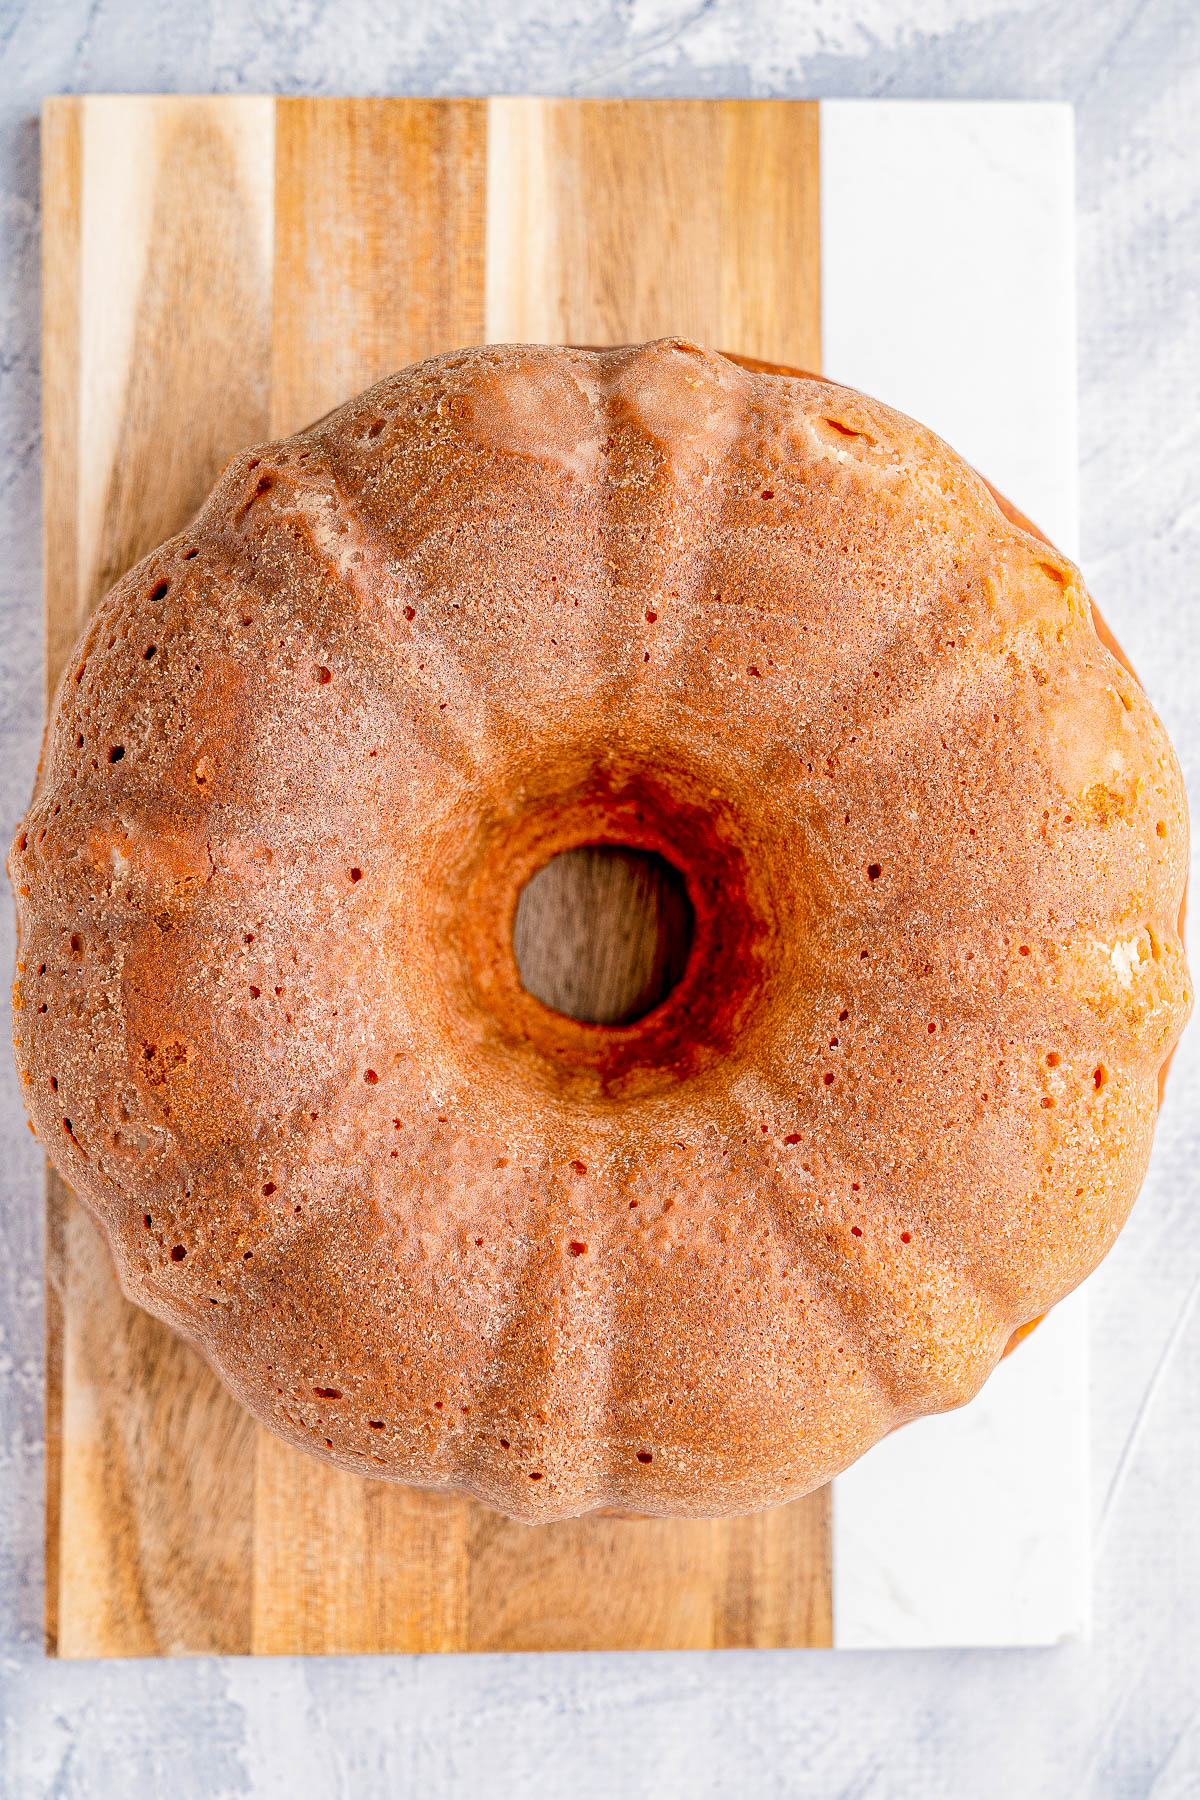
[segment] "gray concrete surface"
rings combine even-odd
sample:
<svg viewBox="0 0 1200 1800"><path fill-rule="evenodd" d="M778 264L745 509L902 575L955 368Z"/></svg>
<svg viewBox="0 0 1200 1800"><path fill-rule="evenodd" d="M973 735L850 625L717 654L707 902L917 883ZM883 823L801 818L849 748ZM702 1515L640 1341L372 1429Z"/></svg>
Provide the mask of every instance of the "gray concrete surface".
<svg viewBox="0 0 1200 1800"><path fill-rule="evenodd" d="M894 1654L754 1653L56 1665L41 1656L41 1170L6 1058L0 1060L0 1166L4 1227L0 1260L0 1775L5 1796L95 1800L398 1795L588 1797L799 1796L856 1800L1086 1796L1101 1800L1180 1800L1200 1794L1200 1308L1200 1025L1179 1056L1148 1182L1132 1222L1093 1283L1096 1624L1092 1643L1055 1651ZM38 103L54 91L417 92L1067 98L1077 105L1083 559L1093 590L1159 706L1200 795L1200 7L1188 0L664 0L456 0L410 7L358 0L164 0L0 0L0 822L6 842L32 783L40 729ZM0 911L0 963L12 963L8 898Z"/></svg>

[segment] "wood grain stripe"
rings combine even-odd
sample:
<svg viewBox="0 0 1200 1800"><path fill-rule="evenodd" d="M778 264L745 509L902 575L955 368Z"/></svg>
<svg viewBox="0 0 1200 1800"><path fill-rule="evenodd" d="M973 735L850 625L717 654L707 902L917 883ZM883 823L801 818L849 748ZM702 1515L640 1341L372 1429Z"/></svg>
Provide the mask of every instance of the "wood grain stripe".
<svg viewBox="0 0 1200 1800"><path fill-rule="evenodd" d="M46 702L50 702L65 660L84 620L78 602L78 556L77 531L79 430L81 212L82 203L81 104L76 98L54 97L44 104L41 125L42 187L42 335L43 525Z"/></svg>
<svg viewBox="0 0 1200 1800"><path fill-rule="evenodd" d="M44 104L41 123L42 282L43 555L46 699L48 704L78 628L76 525L77 493L81 196L80 109L77 99L55 97ZM45 1493L46 1499L44 1631L46 1654L57 1654L59 1639L64 1306L66 1285L65 1230L72 1197L54 1169L47 1163L45 1198Z"/></svg>
<svg viewBox="0 0 1200 1800"><path fill-rule="evenodd" d="M46 269L51 425L47 438L48 658L52 676L96 598L138 557L187 521L231 451L267 431L270 180L274 107L267 101L95 99L52 102L48 109L48 182L63 184L48 213L50 255ZM63 1304L57 1649L63 1657L247 1650L249 1646L253 1428L201 1360L169 1331L124 1301L100 1235L64 1188L52 1182L50 1241L60 1247ZM77 170L80 221L71 250L71 171Z"/></svg>

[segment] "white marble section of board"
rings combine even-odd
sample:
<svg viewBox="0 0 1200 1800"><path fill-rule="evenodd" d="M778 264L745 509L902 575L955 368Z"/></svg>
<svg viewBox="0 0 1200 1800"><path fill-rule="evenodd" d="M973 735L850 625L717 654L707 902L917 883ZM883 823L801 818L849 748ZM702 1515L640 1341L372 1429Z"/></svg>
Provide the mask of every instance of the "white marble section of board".
<svg viewBox="0 0 1200 1800"><path fill-rule="evenodd" d="M1077 554L1073 114L1068 106L1047 103L845 101L821 105L821 230L823 367L826 375L874 394L933 427L1071 555ZM905 1427L834 1483L834 1644L845 1648L1049 1644L1085 1633L1091 1592L1086 1298L1079 1294L1059 1309L1001 1366L978 1399L960 1411Z"/></svg>
<svg viewBox="0 0 1200 1800"><path fill-rule="evenodd" d="M1078 555L1073 108L1057 102L822 102L820 147L823 373L885 400L934 429L1038 524L1068 557Z"/></svg>
<svg viewBox="0 0 1200 1800"><path fill-rule="evenodd" d="M1090 1578L1089 1560L1086 1294L1081 1290L1057 1308L996 1372L976 1400L960 1411L920 1420L892 1435L834 1484L834 1642L838 1648L876 1648L1050 1644L1081 1635L1087 1625Z"/></svg>

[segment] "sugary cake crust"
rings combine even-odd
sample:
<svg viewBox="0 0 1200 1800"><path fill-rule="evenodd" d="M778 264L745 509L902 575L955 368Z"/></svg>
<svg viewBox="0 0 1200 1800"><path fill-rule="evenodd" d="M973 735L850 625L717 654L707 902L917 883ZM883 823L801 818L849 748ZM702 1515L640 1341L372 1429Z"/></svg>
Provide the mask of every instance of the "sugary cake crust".
<svg viewBox="0 0 1200 1800"><path fill-rule="evenodd" d="M518 346L464 350L396 374L301 435L234 458L195 523L124 577L99 608L59 688L37 794L11 854L22 931L15 1035L30 1111L51 1154L107 1234L126 1293L187 1336L266 1425L342 1467L473 1494L517 1517L540 1521L604 1506L705 1515L767 1506L822 1484L902 1419L964 1402L980 1387L1014 1329L1060 1300L1102 1258L1133 1202L1149 1155L1158 1077L1190 1003L1177 926L1188 850L1184 790L1166 735L1139 686L1098 639L1079 572L1001 513L983 483L931 433L860 393L747 370L685 341L603 352ZM668 1001L634 1025L608 1030L555 1015L521 989L510 947L523 882L559 849L605 840L660 850L685 873L697 921L691 962Z"/></svg>

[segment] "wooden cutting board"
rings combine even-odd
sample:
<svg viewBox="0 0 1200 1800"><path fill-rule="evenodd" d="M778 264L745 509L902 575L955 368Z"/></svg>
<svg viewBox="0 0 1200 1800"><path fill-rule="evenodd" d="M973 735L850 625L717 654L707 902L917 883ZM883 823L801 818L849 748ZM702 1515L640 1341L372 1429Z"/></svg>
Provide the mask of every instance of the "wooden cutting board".
<svg viewBox="0 0 1200 1800"><path fill-rule="evenodd" d="M92 605L134 561L189 519L231 452L303 426L378 377L422 357L475 341L627 342L669 333L815 370L821 367L817 107L805 103L88 97L51 99L43 109L46 626L49 692ZM828 1493L750 1518L714 1521L587 1519L529 1530L469 1502L338 1473L273 1438L237 1407L196 1354L122 1298L98 1233L53 1172L48 1185L47 1647L59 1656L824 1645L832 1640Z"/></svg>

